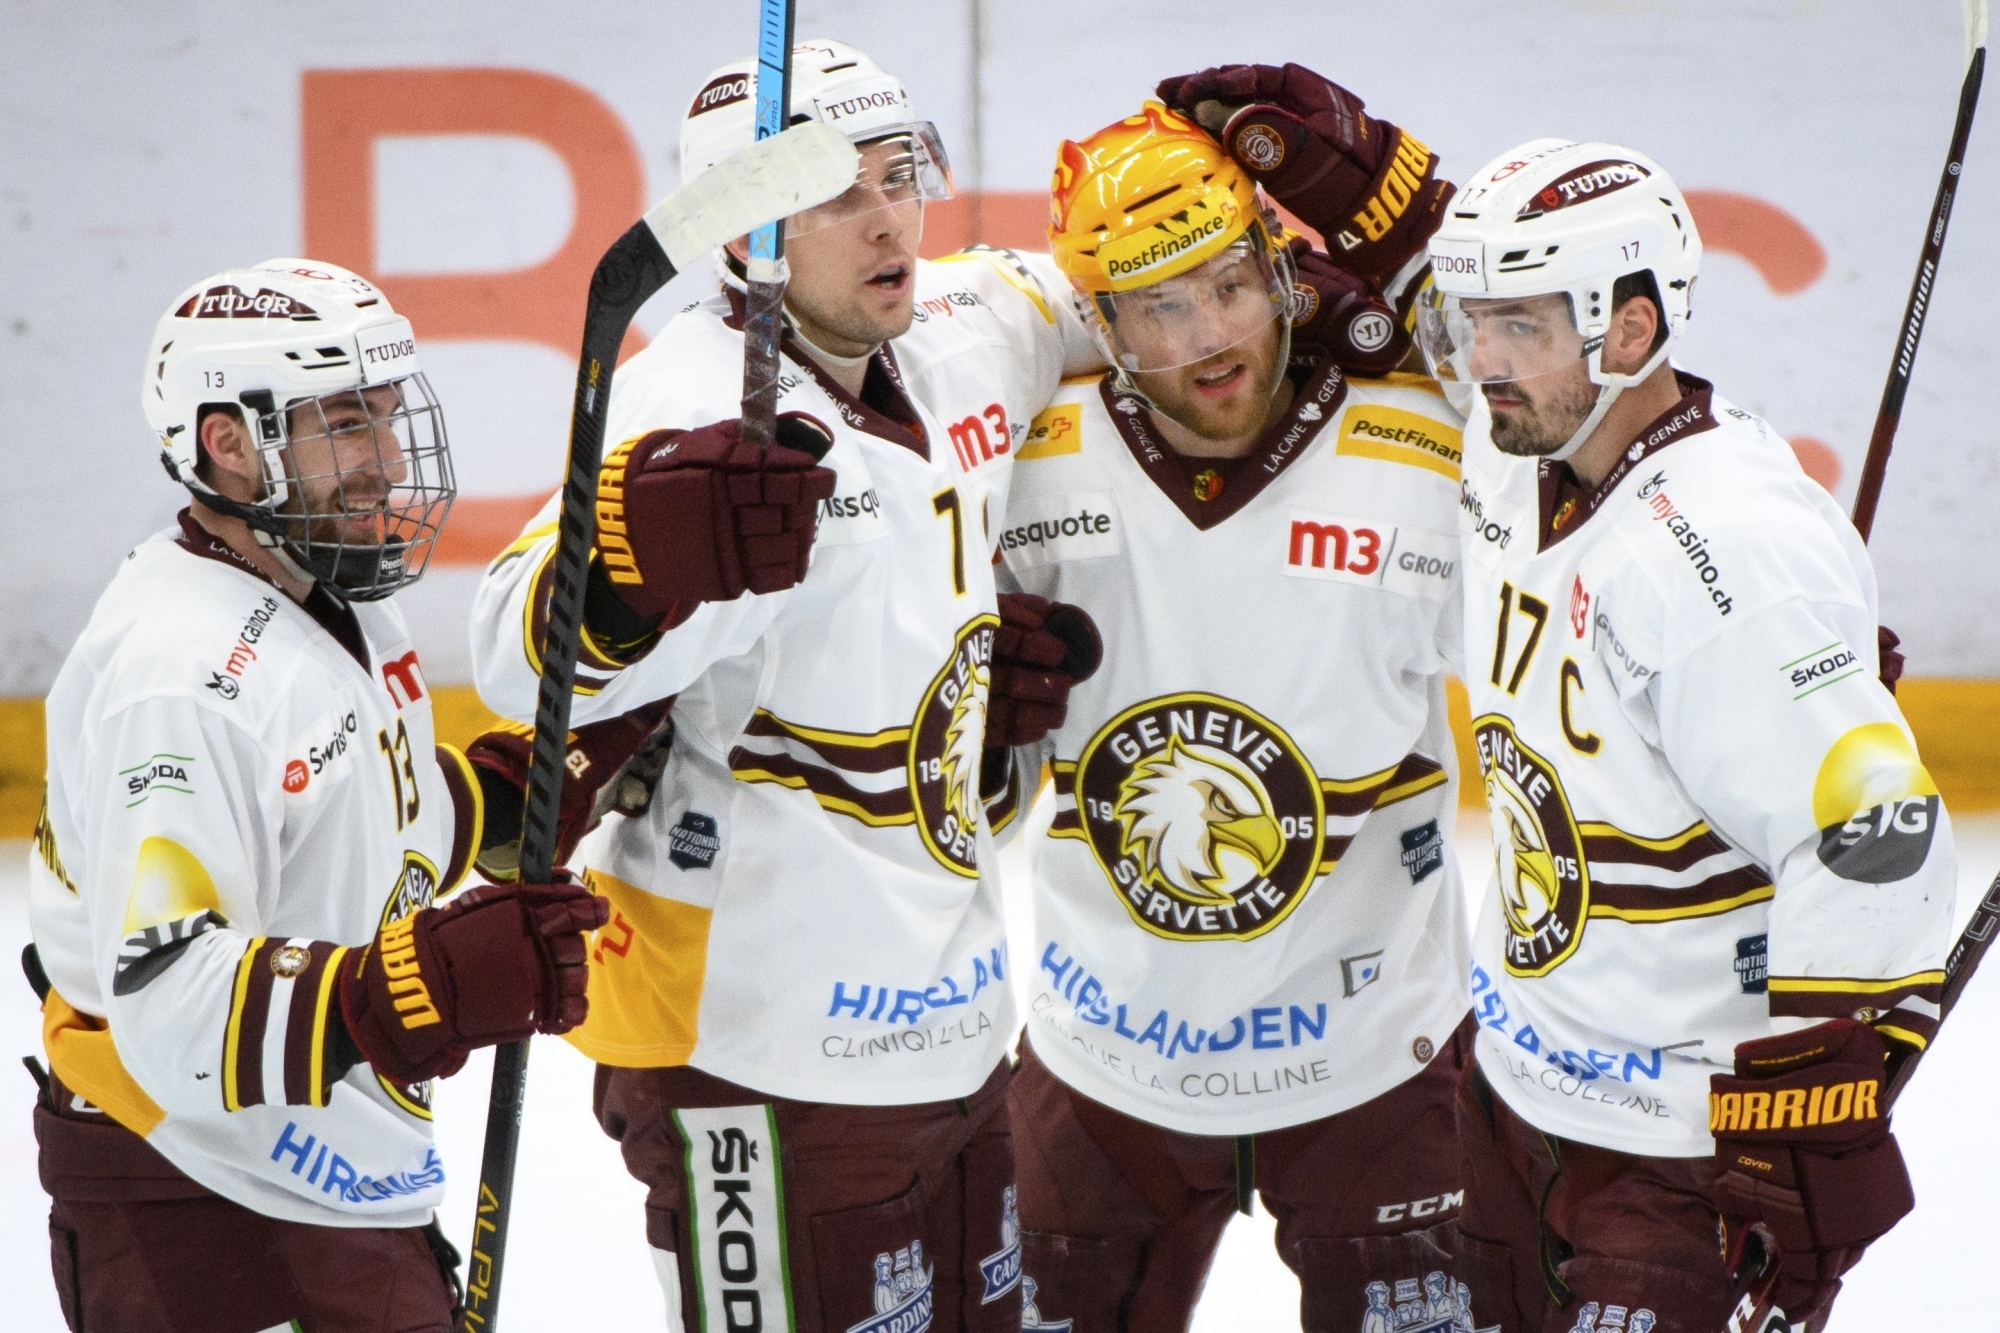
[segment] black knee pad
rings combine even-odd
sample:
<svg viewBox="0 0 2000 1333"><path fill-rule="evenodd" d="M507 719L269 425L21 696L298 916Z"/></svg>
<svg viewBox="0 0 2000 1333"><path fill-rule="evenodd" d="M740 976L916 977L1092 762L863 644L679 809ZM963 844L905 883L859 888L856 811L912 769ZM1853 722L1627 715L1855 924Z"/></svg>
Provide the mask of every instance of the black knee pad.
<svg viewBox="0 0 2000 1333"><path fill-rule="evenodd" d="M1368 1237L1302 1237L1287 1260L1302 1280L1302 1333L1353 1333L1355 1329L1421 1327L1452 1319L1442 1327L1522 1333L1537 1333L1512 1311L1512 1262L1505 1248L1462 1237L1452 1221L1418 1231Z"/></svg>

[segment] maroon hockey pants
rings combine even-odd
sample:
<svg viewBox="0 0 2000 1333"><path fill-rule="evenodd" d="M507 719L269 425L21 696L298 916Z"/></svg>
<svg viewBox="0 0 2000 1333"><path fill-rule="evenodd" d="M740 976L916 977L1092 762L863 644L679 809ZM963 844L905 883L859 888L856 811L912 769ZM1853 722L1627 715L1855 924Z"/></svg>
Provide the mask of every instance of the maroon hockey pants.
<svg viewBox="0 0 2000 1333"><path fill-rule="evenodd" d="M1469 1059L1457 1103L1467 1194L1460 1229L1510 1252L1516 1306L1505 1326L1508 1333L1720 1333L1738 1296L1720 1254L1713 1159L1642 1157L1544 1134L1512 1112Z"/></svg>
<svg viewBox="0 0 2000 1333"><path fill-rule="evenodd" d="M682 1302L677 1327L711 1333L786 1328L782 1307L789 1306L797 1333L1011 1333L1020 1328L1020 1268L1006 1099L1009 1068L1004 1062L969 1099L898 1106L852 1106L778 1100L690 1068L597 1068L594 1101L599 1123L620 1145L629 1172L648 1187L646 1222L650 1246L672 1254Z"/></svg>
<svg viewBox="0 0 2000 1333"><path fill-rule="evenodd" d="M1224 1228L1252 1185L1277 1221L1278 1255L1302 1282L1301 1324L1306 1333L1353 1333L1356 1329L1448 1328L1463 1308L1483 1329L1505 1301L1504 1284L1459 1256L1452 1216L1463 1196L1453 1128L1453 1096L1461 1070L1470 1060L1470 1029L1464 1025L1419 1074L1372 1101L1328 1118L1241 1138L1180 1134L1119 1113L1065 1086L1026 1048L1009 1098L1013 1115L1022 1229L1024 1328L1058 1326L1079 1333L1170 1333L1187 1328Z"/></svg>
<svg viewBox="0 0 2000 1333"><path fill-rule="evenodd" d="M77 1109L77 1099L54 1077L34 1112L41 1182L53 1201L49 1221L54 1279L65 1320L72 1333L255 1333L296 1319L307 1333L443 1333L452 1329L453 1296L422 1228L340 1228L291 1223L263 1216L213 1193L187 1177L138 1136L98 1111Z"/></svg>

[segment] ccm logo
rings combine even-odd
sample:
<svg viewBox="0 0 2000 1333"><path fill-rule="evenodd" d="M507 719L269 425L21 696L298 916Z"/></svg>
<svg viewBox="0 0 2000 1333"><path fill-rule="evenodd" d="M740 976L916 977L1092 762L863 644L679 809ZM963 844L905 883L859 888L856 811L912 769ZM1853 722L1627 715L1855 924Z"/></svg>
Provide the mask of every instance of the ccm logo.
<svg viewBox="0 0 2000 1333"><path fill-rule="evenodd" d="M1376 528L1294 520L1290 524L1287 564L1294 568L1331 569L1364 576L1379 571L1383 537Z"/></svg>
<svg viewBox="0 0 2000 1333"><path fill-rule="evenodd" d="M1464 1190L1454 1192L1410 1202L1378 1206L1376 1219L1379 1224L1390 1224L1408 1219L1423 1218L1443 1213L1462 1205Z"/></svg>

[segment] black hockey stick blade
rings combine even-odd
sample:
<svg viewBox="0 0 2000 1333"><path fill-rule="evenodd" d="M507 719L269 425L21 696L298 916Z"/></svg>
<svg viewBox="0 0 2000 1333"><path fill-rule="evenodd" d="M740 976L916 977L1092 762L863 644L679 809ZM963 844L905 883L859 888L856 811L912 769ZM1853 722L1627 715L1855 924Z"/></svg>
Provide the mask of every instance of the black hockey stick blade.
<svg viewBox="0 0 2000 1333"><path fill-rule="evenodd" d="M523 883L546 883L552 871L557 839L557 822L594 515L595 496L613 369L628 327L642 304L674 277L674 269L648 221L641 220L620 237L600 259L591 281L572 417L566 477L561 501L555 567L537 705L519 871ZM490 1333L497 1321L530 1044L524 1039L496 1049L462 1325L463 1333Z"/></svg>

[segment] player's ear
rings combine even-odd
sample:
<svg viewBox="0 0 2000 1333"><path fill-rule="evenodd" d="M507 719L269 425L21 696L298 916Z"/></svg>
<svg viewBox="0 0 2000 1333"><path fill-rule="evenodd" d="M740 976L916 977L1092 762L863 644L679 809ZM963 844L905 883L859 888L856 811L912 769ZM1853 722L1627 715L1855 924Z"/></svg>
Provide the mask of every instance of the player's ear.
<svg viewBox="0 0 2000 1333"><path fill-rule="evenodd" d="M1607 335L1603 361L1605 369L1614 373L1629 374L1638 370L1650 357L1660 321L1659 309L1649 297L1637 295L1625 299L1615 310Z"/></svg>
<svg viewBox="0 0 2000 1333"><path fill-rule="evenodd" d="M227 407L203 410L198 426L202 455L209 469L255 482L261 478L261 466L251 434L237 411Z"/></svg>
<svg viewBox="0 0 2000 1333"><path fill-rule="evenodd" d="M747 263L749 240L747 236L733 239L725 243L724 249L739 268Z"/></svg>

